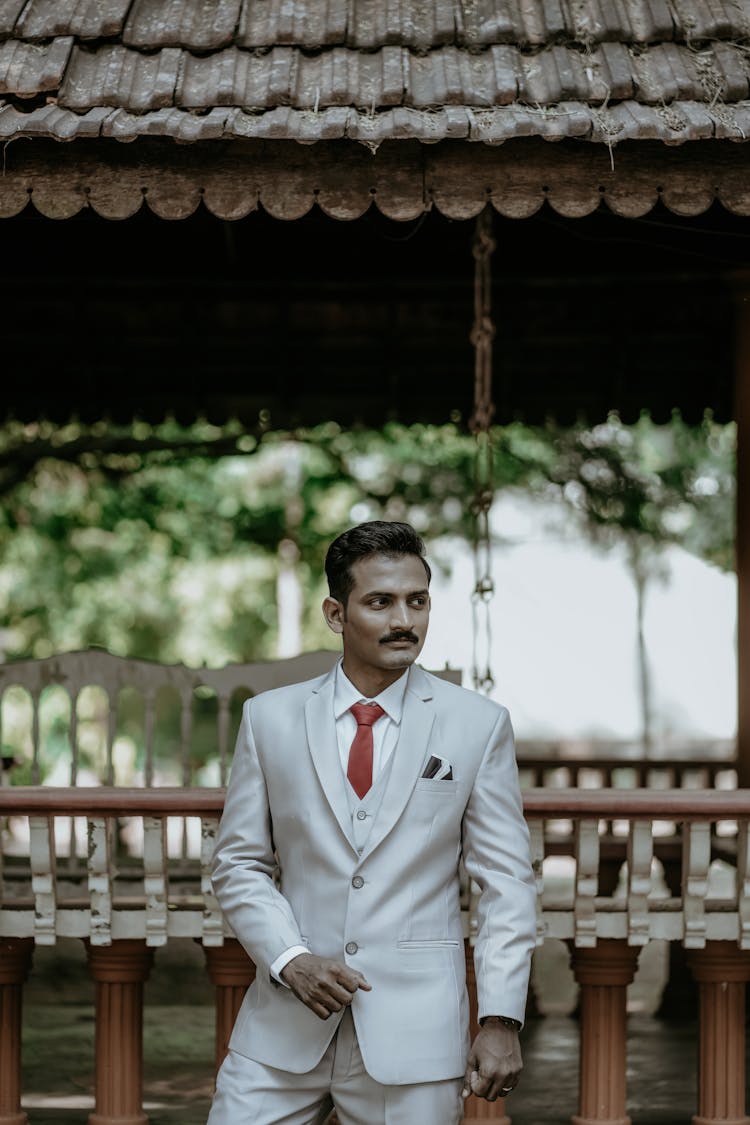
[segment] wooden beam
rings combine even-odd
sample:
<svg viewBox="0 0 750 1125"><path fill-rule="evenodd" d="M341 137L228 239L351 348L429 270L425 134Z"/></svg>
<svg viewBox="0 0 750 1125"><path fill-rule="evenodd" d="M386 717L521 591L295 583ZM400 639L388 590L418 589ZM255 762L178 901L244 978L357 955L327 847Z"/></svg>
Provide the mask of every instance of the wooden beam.
<svg viewBox="0 0 750 1125"><path fill-rule="evenodd" d="M737 426L736 560L738 583L738 715L737 754L738 784L742 787L750 785L750 276L737 287L736 378L735 387L735 415Z"/></svg>

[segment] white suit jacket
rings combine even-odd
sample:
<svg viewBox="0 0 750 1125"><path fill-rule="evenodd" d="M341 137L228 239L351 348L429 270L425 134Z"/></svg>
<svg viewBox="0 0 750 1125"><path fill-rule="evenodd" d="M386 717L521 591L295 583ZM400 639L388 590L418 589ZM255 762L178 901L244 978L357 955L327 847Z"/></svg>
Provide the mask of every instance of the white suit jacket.
<svg viewBox="0 0 750 1125"><path fill-rule="evenodd" d="M463 1075L468 1045L468 1008L459 895L459 860L481 889L475 957L479 1015L502 1014L523 1021L531 954L535 941L535 894L508 712L503 707L414 667L410 669L398 742L383 799L361 855L352 841L350 813L337 744L333 707L334 671L315 680L266 692L246 702L214 858L213 884L231 929L257 966L257 977L244 999L231 1039L231 1048L264 1064L298 1074L316 1066L331 1039L341 1016L322 1021L270 975L270 966L286 948L300 943L316 954L342 960L368 978L372 992L357 991L351 1007L364 1063L372 1078L387 1084L419 1083ZM433 780L420 777L431 755L451 762L453 780Z"/></svg>

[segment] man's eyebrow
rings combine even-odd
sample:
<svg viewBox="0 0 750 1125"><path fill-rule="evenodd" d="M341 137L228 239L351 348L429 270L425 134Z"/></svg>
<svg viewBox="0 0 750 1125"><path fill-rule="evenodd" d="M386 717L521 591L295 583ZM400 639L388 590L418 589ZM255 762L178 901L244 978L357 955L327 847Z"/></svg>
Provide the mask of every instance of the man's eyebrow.
<svg viewBox="0 0 750 1125"><path fill-rule="evenodd" d="M374 597L387 597L398 596L398 591L390 590L375 590L365 592L361 596L363 600ZM429 589L425 587L423 588L407 592L405 596L409 598L417 596L429 596Z"/></svg>

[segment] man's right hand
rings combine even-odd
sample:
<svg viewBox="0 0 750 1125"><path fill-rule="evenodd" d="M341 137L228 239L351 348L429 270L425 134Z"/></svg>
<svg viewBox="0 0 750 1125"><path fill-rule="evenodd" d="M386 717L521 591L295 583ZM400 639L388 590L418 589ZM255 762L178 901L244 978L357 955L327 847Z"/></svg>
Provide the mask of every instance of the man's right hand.
<svg viewBox="0 0 750 1125"><path fill-rule="evenodd" d="M359 989L370 991L371 986L362 975L340 962L312 954L298 954L281 971L280 976L298 998L320 1018L324 1020L350 1003L355 992Z"/></svg>

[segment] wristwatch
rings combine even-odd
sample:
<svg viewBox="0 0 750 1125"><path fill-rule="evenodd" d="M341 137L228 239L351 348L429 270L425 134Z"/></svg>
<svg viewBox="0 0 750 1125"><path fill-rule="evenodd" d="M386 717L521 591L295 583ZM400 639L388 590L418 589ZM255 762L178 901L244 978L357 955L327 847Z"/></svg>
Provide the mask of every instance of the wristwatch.
<svg viewBox="0 0 750 1125"><path fill-rule="evenodd" d="M486 1016L479 1019L480 1026L484 1027L487 1022L495 1022L500 1023L512 1029L517 1031L521 1029L522 1024L518 1021L512 1018L503 1016Z"/></svg>

